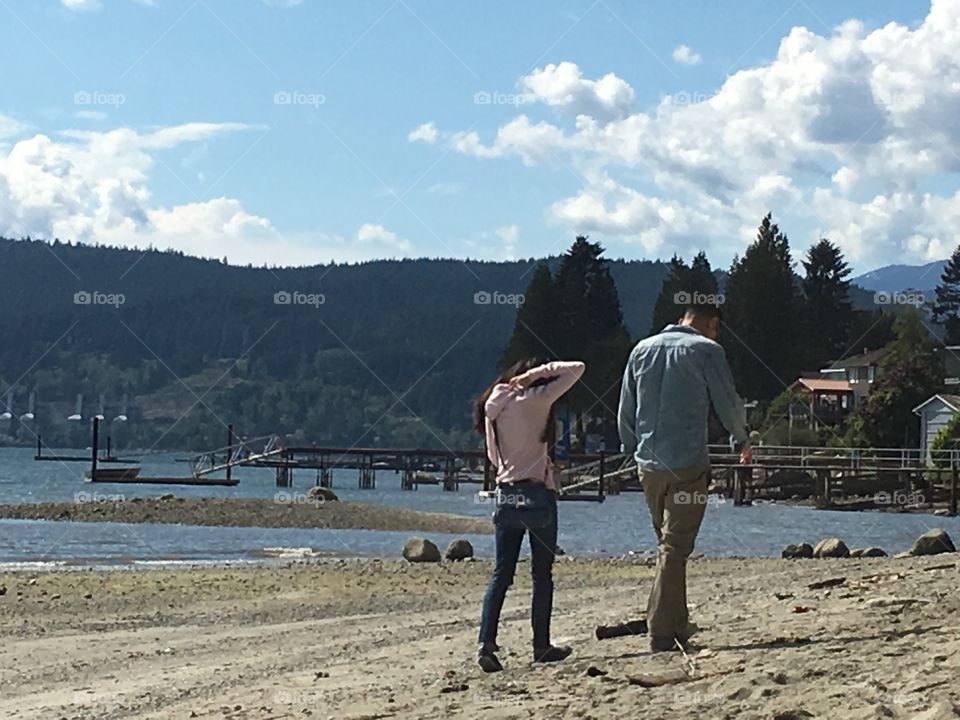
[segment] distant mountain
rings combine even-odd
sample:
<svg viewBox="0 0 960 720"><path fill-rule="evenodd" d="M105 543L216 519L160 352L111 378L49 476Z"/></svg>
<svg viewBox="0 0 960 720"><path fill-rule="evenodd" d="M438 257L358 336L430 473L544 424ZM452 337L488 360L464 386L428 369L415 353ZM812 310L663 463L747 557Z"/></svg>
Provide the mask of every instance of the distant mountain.
<svg viewBox="0 0 960 720"><path fill-rule="evenodd" d="M910 289L922 291L926 294L933 292L940 281L940 277L947 260L941 260L922 265L891 265L883 267L853 278L852 282L868 290L876 292L897 292Z"/></svg>

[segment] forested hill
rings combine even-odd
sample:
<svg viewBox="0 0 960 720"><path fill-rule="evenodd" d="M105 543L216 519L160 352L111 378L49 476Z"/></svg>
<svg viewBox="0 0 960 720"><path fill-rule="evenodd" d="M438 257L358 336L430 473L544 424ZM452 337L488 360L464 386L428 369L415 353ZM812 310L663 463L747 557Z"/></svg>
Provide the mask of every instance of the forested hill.
<svg viewBox="0 0 960 720"><path fill-rule="evenodd" d="M525 291L535 261L489 262L449 260L409 260L285 269L245 268L176 254L0 239L0 387L15 386L14 411L23 412L30 391L37 394L36 426L9 428L22 442L41 431L50 443L84 443L86 430L63 422L79 392L85 394L85 416L94 413L99 395L106 395L107 416L118 409L121 396L130 395L130 421L113 432L121 444L168 447L207 447L222 444L225 422L233 422L245 435L279 432L318 442L411 445L466 444L470 397L489 381L512 328L515 308L510 297ZM662 262L611 261L610 269L618 288L627 324L635 337L645 335L666 268Z"/></svg>

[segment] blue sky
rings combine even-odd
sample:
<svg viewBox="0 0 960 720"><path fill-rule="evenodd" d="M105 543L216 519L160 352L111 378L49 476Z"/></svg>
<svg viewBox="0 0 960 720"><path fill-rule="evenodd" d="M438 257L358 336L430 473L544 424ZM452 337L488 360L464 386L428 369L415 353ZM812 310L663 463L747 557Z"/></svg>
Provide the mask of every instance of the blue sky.
<svg viewBox="0 0 960 720"><path fill-rule="evenodd" d="M661 258L703 250L722 268L744 247L763 213L770 209L794 243L796 257L821 234L840 242L858 272L893 262L926 262L952 253L960 227L955 118L960 105L960 0L844 2L643 3L622 1L461 3L420 0L333 2L272 0L5 0L0 3L3 85L0 101L0 233L116 244L169 247L239 263L298 264L406 256L506 258L556 254L580 231L603 241L611 257Z"/></svg>

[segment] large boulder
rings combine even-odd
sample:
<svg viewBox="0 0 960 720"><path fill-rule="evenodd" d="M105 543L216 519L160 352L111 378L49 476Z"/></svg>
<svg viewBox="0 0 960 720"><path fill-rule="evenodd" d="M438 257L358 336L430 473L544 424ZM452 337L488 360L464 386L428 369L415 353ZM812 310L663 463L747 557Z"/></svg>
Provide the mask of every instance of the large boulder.
<svg viewBox="0 0 960 720"><path fill-rule="evenodd" d="M408 561L412 563L441 562L441 555L437 546L427 539L416 537L412 537L406 541L403 551L403 557Z"/></svg>
<svg viewBox="0 0 960 720"><path fill-rule="evenodd" d="M956 549L949 535L942 529L932 529L917 538L910 552L911 555L932 555L949 552L955 552Z"/></svg>
<svg viewBox="0 0 960 720"><path fill-rule="evenodd" d="M787 559L810 559L814 557L814 548L808 543L802 543L798 544L791 544L785 547L780 557Z"/></svg>
<svg viewBox="0 0 960 720"><path fill-rule="evenodd" d="M454 561L458 561L468 559L474 557L474 550L471 544L467 539L459 538L451 541L446 549L445 556L447 560Z"/></svg>
<svg viewBox="0 0 960 720"><path fill-rule="evenodd" d="M814 549L814 557L819 558L845 558L850 556L849 550L845 543L840 538L826 538L818 542Z"/></svg>
<svg viewBox="0 0 960 720"><path fill-rule="evenodd" d="M322 486L314 486L309 489L307 493L307 498L312 501L319 502L338 501L339 499L337 495L330 489Z"/></svg>

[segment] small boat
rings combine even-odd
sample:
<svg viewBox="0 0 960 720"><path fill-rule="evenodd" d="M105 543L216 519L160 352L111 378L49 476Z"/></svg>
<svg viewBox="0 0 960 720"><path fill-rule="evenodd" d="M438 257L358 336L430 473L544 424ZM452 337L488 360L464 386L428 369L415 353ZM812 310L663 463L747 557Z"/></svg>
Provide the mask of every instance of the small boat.
<svg viewBox="0 0 960 720"><path fill-rule="evenodd" d="M140 472L140 467L120 467L118 468L97 468L93 475L89 470L85 475L86 479L92 482L128 482L137 478Z"/></svg>

